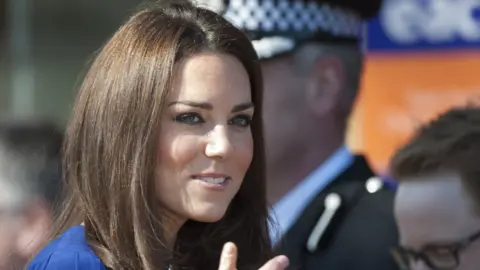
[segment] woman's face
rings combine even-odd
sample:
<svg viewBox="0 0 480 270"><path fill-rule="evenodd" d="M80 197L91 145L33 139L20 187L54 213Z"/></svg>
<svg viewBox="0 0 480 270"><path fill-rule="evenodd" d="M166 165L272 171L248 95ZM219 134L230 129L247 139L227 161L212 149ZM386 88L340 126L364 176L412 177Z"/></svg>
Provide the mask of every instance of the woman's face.
<svg viewBox="0 0 480 270"><path fill-rule="evenodd" d="M195 55L179 63L176 69L172 92L167 101L167 107L163 117L158 149L159 157L156 176L156 195L160 203L182 223L189 219L202 222L215 222L223 217L230 203L240 187L251 162L253 153L253 141L250 123L254 112L249 77L242 64L235 58L229 55L209 53L208 52Z"/></svg>

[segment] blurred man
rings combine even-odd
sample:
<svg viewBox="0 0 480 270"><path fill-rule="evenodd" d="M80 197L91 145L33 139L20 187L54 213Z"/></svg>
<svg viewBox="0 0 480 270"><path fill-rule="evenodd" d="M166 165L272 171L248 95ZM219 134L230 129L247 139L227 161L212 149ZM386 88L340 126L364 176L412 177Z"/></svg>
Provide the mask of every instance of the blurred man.
<svg viewBox="0 0 480 270"><path fill-rule="evenodd" d="M467 270L478 270L480 265L480 108L459 108L447 112L435 120L421 128L413 138L394 155L391 166L392 173L399 182L398 192L395 201L395 214L400 234L400 242L401 246L395 249L395 254L400 264L411 270L444 269Z"/></svg>
<svg viewBox="0 0 480 270"><path fill-rule="evenodd" d="M62 140L62 134L53 126L46 124L14 123L0 123L0 270L22 269L23 265L38 248L43 245L49 231L53 213L52 209L61 187L60 162L60 152Z"/></svg>
<svg viewBox="0 0 480 270"><path fill-rule="evenodd" d="M271 235L279 251L290 257L292 269L350 270L355 269L395 269L395 264L388 251L391 245L396 244L397 237L393 214L393 193L382 186L382 181L376 180L364 157L353 155L344 145L348 119L359 89L363 60L360 42L363 22L377 13L381 5L381 0L318 0L314 1L292 0L230 0L223 10L224 16L249 34L260 57L265 81L264 114L267 155L267 168L270 200L274 205L274 213L279 224L280 233ZM210 5L219 11L223 8L218 3Z"/></svg>

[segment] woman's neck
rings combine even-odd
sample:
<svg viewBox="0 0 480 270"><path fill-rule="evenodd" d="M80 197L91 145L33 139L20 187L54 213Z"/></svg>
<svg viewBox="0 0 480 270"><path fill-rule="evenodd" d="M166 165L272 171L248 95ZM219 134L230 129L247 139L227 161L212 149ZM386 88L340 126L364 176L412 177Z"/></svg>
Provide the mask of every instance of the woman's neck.
<svg viewBox="0 0 480 270"><path fill-rule="evenodd" d="M169 232L168 232L164 234L165 241L164 245L165 244L168 249L169 250L173 251L174 249L175 244L177 237L177 233L173 234L172 234Z"/></svg>
<svg viewBox="0 0 480 270"><path fill-rule="evenodd" d="M168 215L166 219L165 217L162 222L163 222L163 227L164 232L165 244L168 249L173 251L178 234L181 227L185 224L186 220L187 219L174 218L173 219L171 215Z"/></svg>

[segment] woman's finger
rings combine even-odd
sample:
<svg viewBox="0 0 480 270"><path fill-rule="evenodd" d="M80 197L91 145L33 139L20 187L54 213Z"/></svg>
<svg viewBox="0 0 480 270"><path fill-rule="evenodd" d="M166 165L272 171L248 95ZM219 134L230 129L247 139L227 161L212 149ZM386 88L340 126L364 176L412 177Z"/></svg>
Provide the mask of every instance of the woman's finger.
<svg viewBox="0 0 480 270"><path fill-rule="evenodd" d="M227 242L224 246L222 250L220 261L219 270L236 270L237 256L237 248L235 244L230 242Z"/></svg>
<svg viewBox="0 0 480 270"><path fill-rule="evenodd" d="M289 264L289 261L287 257L283 255L281 255L272 259L262 266L259 270L283 270L287 268Z"/></svg>

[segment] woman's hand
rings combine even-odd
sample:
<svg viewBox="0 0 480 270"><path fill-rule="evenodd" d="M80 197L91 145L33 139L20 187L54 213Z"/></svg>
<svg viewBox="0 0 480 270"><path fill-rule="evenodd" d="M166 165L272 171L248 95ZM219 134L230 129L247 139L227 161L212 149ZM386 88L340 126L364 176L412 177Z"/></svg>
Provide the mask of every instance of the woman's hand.
<svg viewBox="0 0 480 270"><path fill-rule="evenodd" d="M224 245L222 251L220 261L219 270L237 270L236 266L238 253L237 246L233 243L229 242ZM280 255L270 260L258 270L283 270L287 268L289 264L289 260L286 256Z"/></svg>

